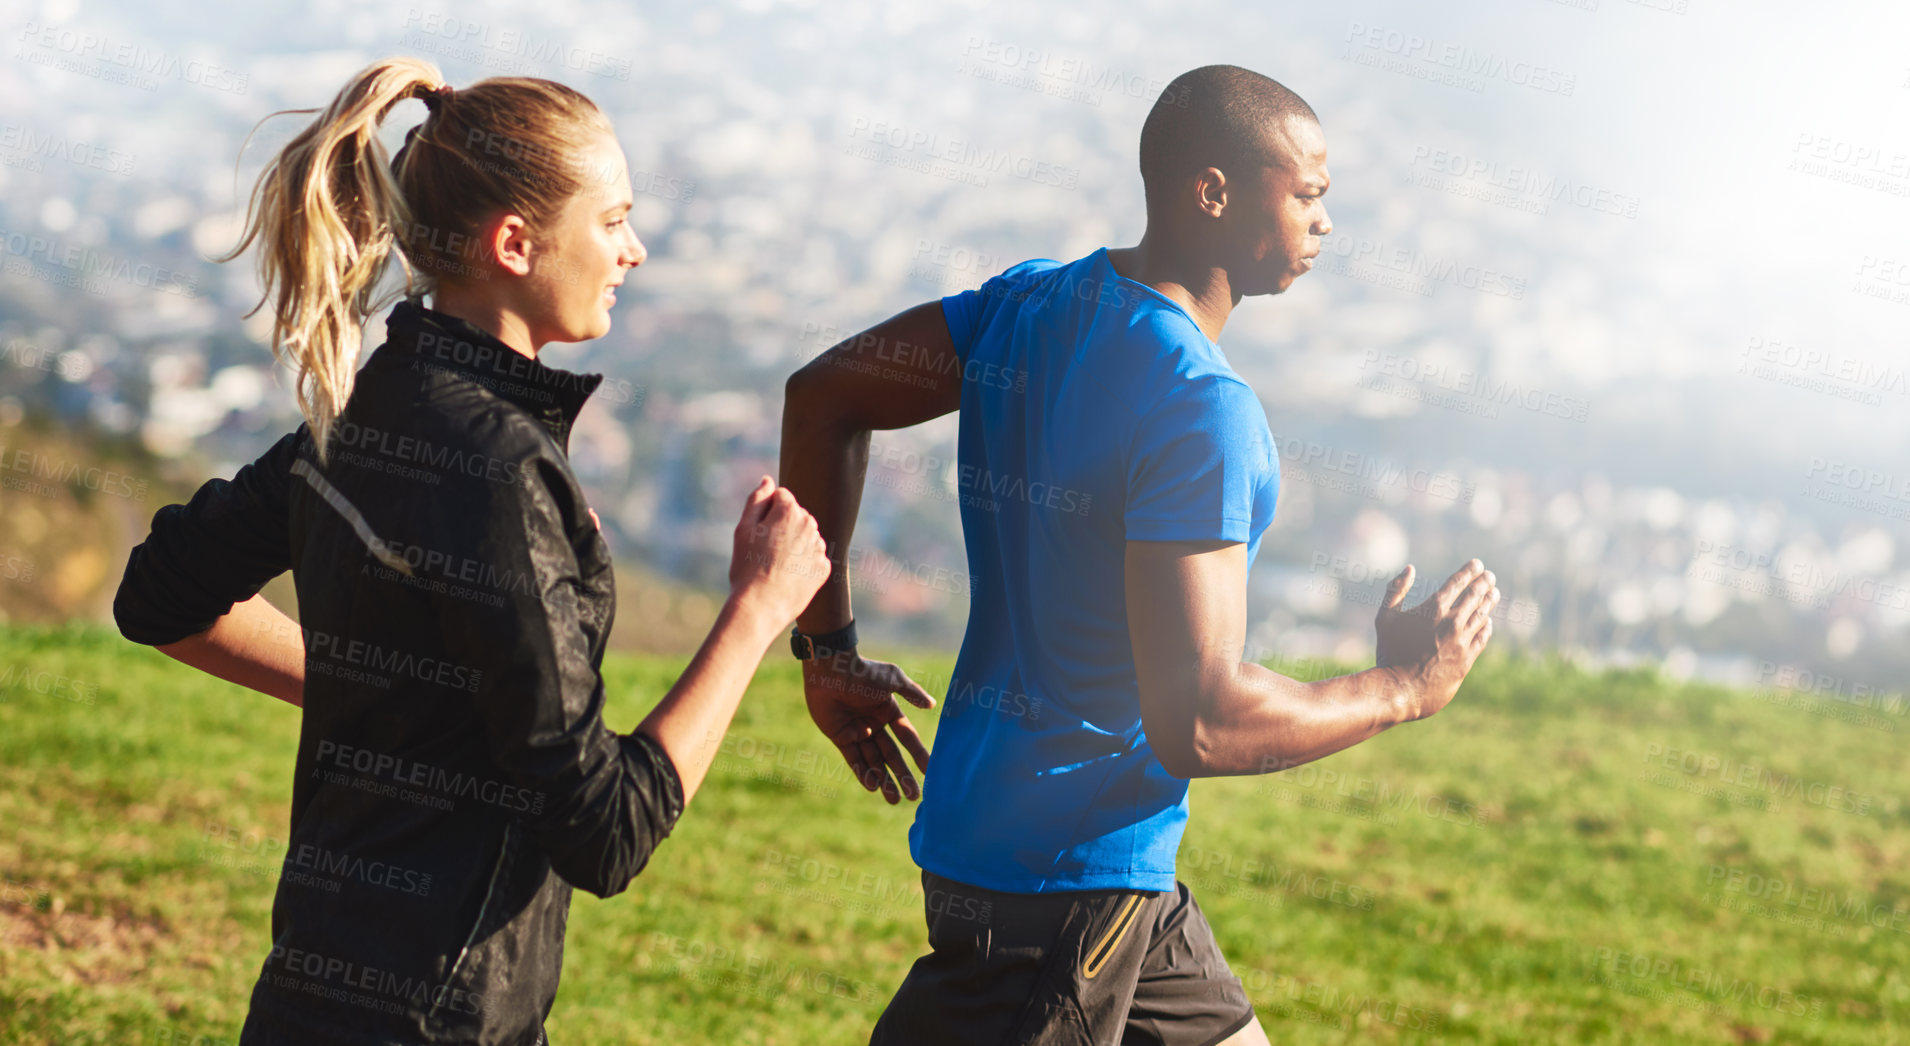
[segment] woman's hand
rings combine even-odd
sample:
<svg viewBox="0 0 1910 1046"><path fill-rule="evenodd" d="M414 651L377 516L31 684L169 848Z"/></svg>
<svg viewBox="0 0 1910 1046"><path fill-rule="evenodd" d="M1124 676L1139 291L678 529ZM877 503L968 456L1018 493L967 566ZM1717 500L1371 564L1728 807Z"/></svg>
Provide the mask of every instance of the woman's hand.
<svg viewBox="0 0 1910 1046"><path fill-rule="evenodd" d="M734 548L730 570L731 598L748 603L775 621L788 622L800 614L828 578L833 568L814 517L799 505L792 493L766 476L748 496L734 536Z"/></svg>

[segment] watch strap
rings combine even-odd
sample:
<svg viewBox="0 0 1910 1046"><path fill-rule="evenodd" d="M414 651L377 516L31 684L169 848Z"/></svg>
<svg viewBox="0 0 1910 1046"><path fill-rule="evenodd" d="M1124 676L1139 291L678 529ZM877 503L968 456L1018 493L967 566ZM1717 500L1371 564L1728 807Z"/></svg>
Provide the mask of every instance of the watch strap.
<svg viewBox="0 0 1910 1046"><path fill-rule="evenodd" d="M853 618L847 625L831 632L820 634L806 634L795 628L791 634L791 646L793 655L800 660L811 660L829 656L835 652L855 649L858 642Z"/></svg>

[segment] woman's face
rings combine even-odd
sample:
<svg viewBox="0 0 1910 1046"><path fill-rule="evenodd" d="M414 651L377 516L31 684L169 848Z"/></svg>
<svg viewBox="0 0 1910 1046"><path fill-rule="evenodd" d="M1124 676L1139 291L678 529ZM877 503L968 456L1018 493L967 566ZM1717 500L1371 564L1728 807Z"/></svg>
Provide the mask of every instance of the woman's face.
<svg viewBox="0 0 1910 1046"><path fill-rule="evenodd" d="M604 133L590 140L575 156L583 171L583 185L547 227L528 233L532 244L530 270L521 288L527 300L522 303L534 344L584 341L604 336L611 327L609 310L616 303L614 287L623 282L628 270L642 263L648 254L627 221L633 201L626 159L614 135Z"/></svg>

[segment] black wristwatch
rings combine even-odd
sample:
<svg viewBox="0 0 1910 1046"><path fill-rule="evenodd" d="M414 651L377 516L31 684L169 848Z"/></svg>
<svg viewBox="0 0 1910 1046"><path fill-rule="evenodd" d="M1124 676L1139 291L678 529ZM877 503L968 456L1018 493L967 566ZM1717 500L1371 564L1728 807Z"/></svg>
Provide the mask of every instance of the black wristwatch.
<svg viewBox="0 0 1910 1046"><path fill-rule="evenodd" d="M828 633L813 635L806 634L797 629L792 630L791 647L795 657L800 660L812 660L828 657L837 652L855 650L857 639L853 618L846 626Z"/></svg>

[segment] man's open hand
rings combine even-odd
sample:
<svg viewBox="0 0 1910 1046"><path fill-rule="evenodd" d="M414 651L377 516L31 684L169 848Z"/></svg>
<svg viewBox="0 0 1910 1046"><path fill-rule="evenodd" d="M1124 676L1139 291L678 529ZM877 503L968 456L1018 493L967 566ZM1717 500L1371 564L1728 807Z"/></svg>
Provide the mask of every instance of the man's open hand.
<svg viewBox="0 0 1910 1046"><path fill-rule="evenodd" d="M892 663L864 659L851 650L802 662L806 705L816 725L838 748L859 782L870 791L880 790L887 803L896 804L905 796L915 801L921 795L915 778L910 772L900 750L905 748L924 774L929 752L894 695L899 695L920 708L933 708L935 699Z"/></svg>
<svg viewBox="0 0 1910 1046"><path fill-rule="evenodd" d="M1399 669L1414 685L1416 702L1407 712L1407 719L1423 719L1443 709L1451 700L1492 634L1490 614L1500 598L1494 575L1475 558L1456 571L1433 595L1411 610L1400 606L1413 581L1414 567L1409 563L1390 583L1376 616L1376 666Z"/></svg>

